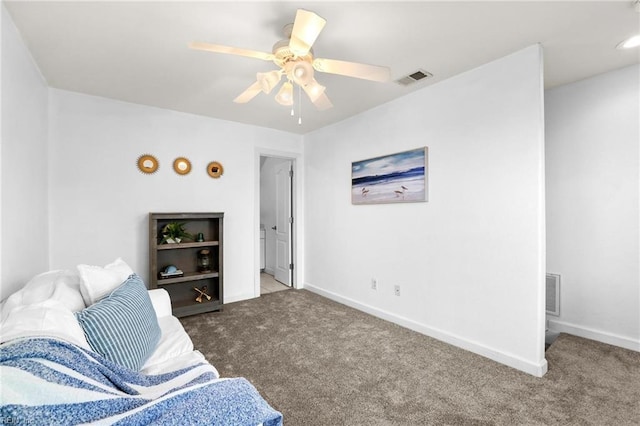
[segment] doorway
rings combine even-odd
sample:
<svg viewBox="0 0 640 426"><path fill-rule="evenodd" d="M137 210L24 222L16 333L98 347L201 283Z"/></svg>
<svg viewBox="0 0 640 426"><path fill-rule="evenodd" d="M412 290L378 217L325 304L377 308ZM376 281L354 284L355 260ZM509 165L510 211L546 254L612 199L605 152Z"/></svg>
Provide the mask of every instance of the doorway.
<svg viewBox="0 0 640 426"><path fill-rule="evenodd" d="M294 215L293 210L294 202L293 198L294 160L287 158L264 156L260 156L260 294L266 294L282 290L293 288L294 249L294 234L293 229Z"/></svg>

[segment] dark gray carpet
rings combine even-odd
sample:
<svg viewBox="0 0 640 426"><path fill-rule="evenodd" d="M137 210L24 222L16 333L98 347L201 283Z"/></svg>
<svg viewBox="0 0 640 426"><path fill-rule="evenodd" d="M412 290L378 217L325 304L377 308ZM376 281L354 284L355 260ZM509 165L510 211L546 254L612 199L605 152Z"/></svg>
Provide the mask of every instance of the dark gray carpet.
<svg viewBox="0 0 640 426"><path fill-rule="evenodd" d="M271 405L283 413L285 425L597 425L637 425L640 418L640 353L564 334L560 335L546 353L550 371L542 378L536 378L479 356L342 305L304 290L290 290L266 295L256 299L226 305L223 312L198 315L181 319L194 344L219 371L222 377L243 376L250 380Z"/></svg>

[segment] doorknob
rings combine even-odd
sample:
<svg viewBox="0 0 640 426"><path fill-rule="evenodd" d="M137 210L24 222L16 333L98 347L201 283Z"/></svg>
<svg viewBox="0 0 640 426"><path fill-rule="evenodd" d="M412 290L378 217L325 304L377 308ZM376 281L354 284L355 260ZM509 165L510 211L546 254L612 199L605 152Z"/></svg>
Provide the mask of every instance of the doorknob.
<svg viewBox="0 0 640 426"><path fill-rule="evenodd" d="M273 227L270 229L275 230L278 228L276 226L271 226Z"/></svg>

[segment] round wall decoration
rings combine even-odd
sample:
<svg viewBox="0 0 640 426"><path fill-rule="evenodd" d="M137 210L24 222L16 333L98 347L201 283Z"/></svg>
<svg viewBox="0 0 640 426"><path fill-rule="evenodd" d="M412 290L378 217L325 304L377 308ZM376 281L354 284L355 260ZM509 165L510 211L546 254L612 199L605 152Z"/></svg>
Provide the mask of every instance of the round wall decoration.
<svg viewBox="0 0 640 426"><path fill-rule="evenodd" d="M183 157L179 157L174 160L173 164L173 168L175 172L181 175L185 175L189 173L191 170L191 164L189 160L187 158Z"/></svg>
<svg viewBox="0 0 640 426"><path fill-rule="evenodd" d="M216 161L214 161L209 163L207 167L207 171L210 177L214 178L218 178L222 175L224 170L222 164Z"/></svg>
<svg viewBox="0 0 640 426"><path fill-rule="evenodd" d="M145 154L138 157L137 163L138 169L142 172L146 174L151 174L157 171L158 167L158 163L157 159L153 156L149 154Z"/></svg>

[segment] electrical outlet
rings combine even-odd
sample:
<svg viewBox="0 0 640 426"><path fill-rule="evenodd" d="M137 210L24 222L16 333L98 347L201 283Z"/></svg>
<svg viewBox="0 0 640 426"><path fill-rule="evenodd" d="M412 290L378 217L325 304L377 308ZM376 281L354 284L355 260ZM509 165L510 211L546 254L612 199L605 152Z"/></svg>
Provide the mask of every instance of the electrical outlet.
<svg viewBox="0 0 640 426"><path fill-rule="evenodd" d="M400 296L400 286L398 285L394 285L394 292L395 296Z"/></svg>
<svg viewBox="0 0 640 426"><path fill-rule="evenodd" d="M372 278L371 281L371 289L373 290L377 290L377 280L374 278Z"/></svg>

